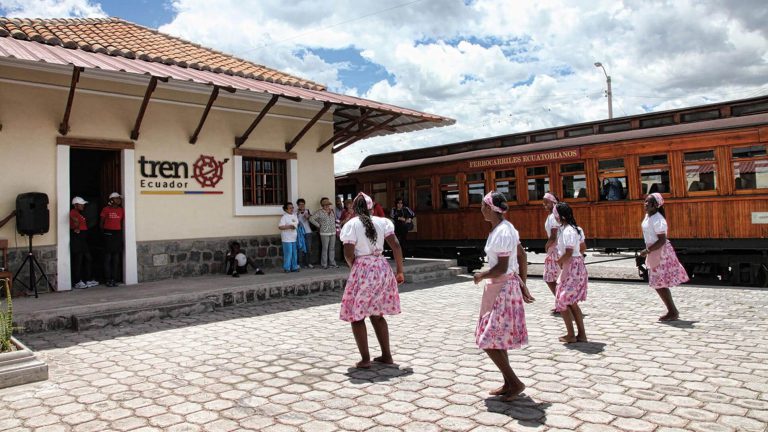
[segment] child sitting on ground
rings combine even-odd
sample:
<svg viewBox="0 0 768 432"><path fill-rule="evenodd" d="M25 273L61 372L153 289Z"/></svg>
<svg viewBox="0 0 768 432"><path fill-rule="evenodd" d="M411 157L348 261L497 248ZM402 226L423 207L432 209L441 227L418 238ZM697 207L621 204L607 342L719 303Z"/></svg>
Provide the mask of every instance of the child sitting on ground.
<svg viewBox="0 0 768 432"><path fill-rule="evenodd" d="M241 246L237 241L231 243L225 259L226 261L226 274L235 277L239 277L240 274L247 274L247 266L250 265L255 269L255 275L263 275L264 273L255 263L252 259L248 257L241 250Z"/></svg>

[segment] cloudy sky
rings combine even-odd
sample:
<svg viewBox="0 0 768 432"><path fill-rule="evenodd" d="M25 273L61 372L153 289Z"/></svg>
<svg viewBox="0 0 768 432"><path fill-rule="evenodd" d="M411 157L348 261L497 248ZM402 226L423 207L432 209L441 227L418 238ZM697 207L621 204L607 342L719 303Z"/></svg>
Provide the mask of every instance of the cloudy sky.
<svg viewBox="0 0 768 432"><path fill-rule="evenodd" d="M136 0L0 0L0 16L65 17L116 16L263 64L326 84L330 90L449 116L458 120L455 126L361 141L336 154L336 172L352 170L368 154L400 150L607 118L604 73L593 64L602 61L612 79L614 117L768 94L768 4L763 0L674 0L665 1L643 0L536 0L393 0L389 2L366 0L336 0L329 2L314 0Z"/></svg>

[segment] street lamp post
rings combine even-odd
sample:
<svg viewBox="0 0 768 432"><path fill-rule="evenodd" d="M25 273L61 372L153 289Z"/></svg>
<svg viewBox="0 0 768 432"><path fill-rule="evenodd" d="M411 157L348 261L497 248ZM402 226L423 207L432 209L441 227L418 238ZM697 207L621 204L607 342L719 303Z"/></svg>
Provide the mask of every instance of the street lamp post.
<svg viewBox="0 0 768 432"><path fill-rule="evenodd" d="M595 67L598 67L602 69L606 77L607 87L605 94L608 100L608 111L609 119L613 119L612 110L612 98L611 81L611 77L607 73L602 63L599 62L594 63Z"/></svg>

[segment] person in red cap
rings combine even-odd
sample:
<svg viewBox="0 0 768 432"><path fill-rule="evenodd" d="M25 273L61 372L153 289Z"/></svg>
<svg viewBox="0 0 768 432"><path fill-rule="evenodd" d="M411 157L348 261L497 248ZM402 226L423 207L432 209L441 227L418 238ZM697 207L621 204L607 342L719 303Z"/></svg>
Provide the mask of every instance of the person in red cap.
<svg viewBox="0 0 768 432"><path fill-rule="evenodd" d="M74 289L83 289L98 285L98 281L92 280L92 275L91 268L92 258L87 240L87 236L88 228L86 219L82 213L87 203L83 198L77 196L72 199L73 207L69 214L70 236L70 250L73 264L72 269L72 281L77 281L73 286Z"/></svg>
<svg viewBox="0 0 768 432"><path fill-rule="evenodd" d="M668 227L663 206L665 198L659 193L651 193L646 198L644 203L646 215L641 225L646 248L639 254L646 258L646 267L648 271L650 287L655 289L667 308L667 313L659 317L659 321L673 321L679 319L679 312L675 305L669 288L690 281L685 269L679 261L672 246L667 237Z"/></svg>
<svg viewBox="0 0 768 432"><path fill-rule="evenodd" d="M122 198L119 193L113 192L109 197L107 206L102 209L100 216L100 224L104 237L105 252L104 255L104 275L107 287L112 287L116 286L121 274L120 268L122 260L123 244L123 235L125 214L124 210L121 206L122 202Z"/></svg>

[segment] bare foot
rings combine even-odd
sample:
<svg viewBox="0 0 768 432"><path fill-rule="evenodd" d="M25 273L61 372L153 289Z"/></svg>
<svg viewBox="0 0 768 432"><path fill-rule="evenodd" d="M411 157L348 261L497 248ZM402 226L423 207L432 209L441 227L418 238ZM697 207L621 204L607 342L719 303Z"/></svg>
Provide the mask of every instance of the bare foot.
<svg viewBox="0 0 768 432"><path fill-rule="evenodd" d="M374 362L385 364L394 364L394 362L392 356L380 356L373 359Z"/></svg>
<svg viewBox="0 0 768 432"><path fill-rule="evenodd" d="M501 400L505 402L508 402L513 400L524 391L526 387L522 382L519 386L513 386L502 396Z"/></svg>
<svg viewBox="0 0 768 432"><path fill-rule="evenodd" d="M667 314L660 317L659 316L659 321L665 322L678 320L679 318L679 313L667 313Z"/></svg>
<svg viewBox="0 0 768 432"><path fill-rule="evenodd" d="M580 336L582 335L578 336L577 337L577 342L584 343L588 342L588 340L586 336Z"/></svg>
<svg viewBox="0 0 768 432"><path fill-rule="evenodd" d="M567 335L559 338L559 341L568 344L577 342L577 338L574 336L567 336Z"/></svg>
<svg viewBox="0 0 768 432"><path fill-rule="evenodd" d="M506 383L504 385L496 389L489 392L490 395L497 396L502 395L508 392L510 390L509 389Z"/></svg>
<svg viewBox="0 0 768 432"><path fill-rule="evenodd" d="M361 360L361 361L356 363L355 366L357 368L363 369L367 369L371 367L371 364L370 360Z"/></svg>

